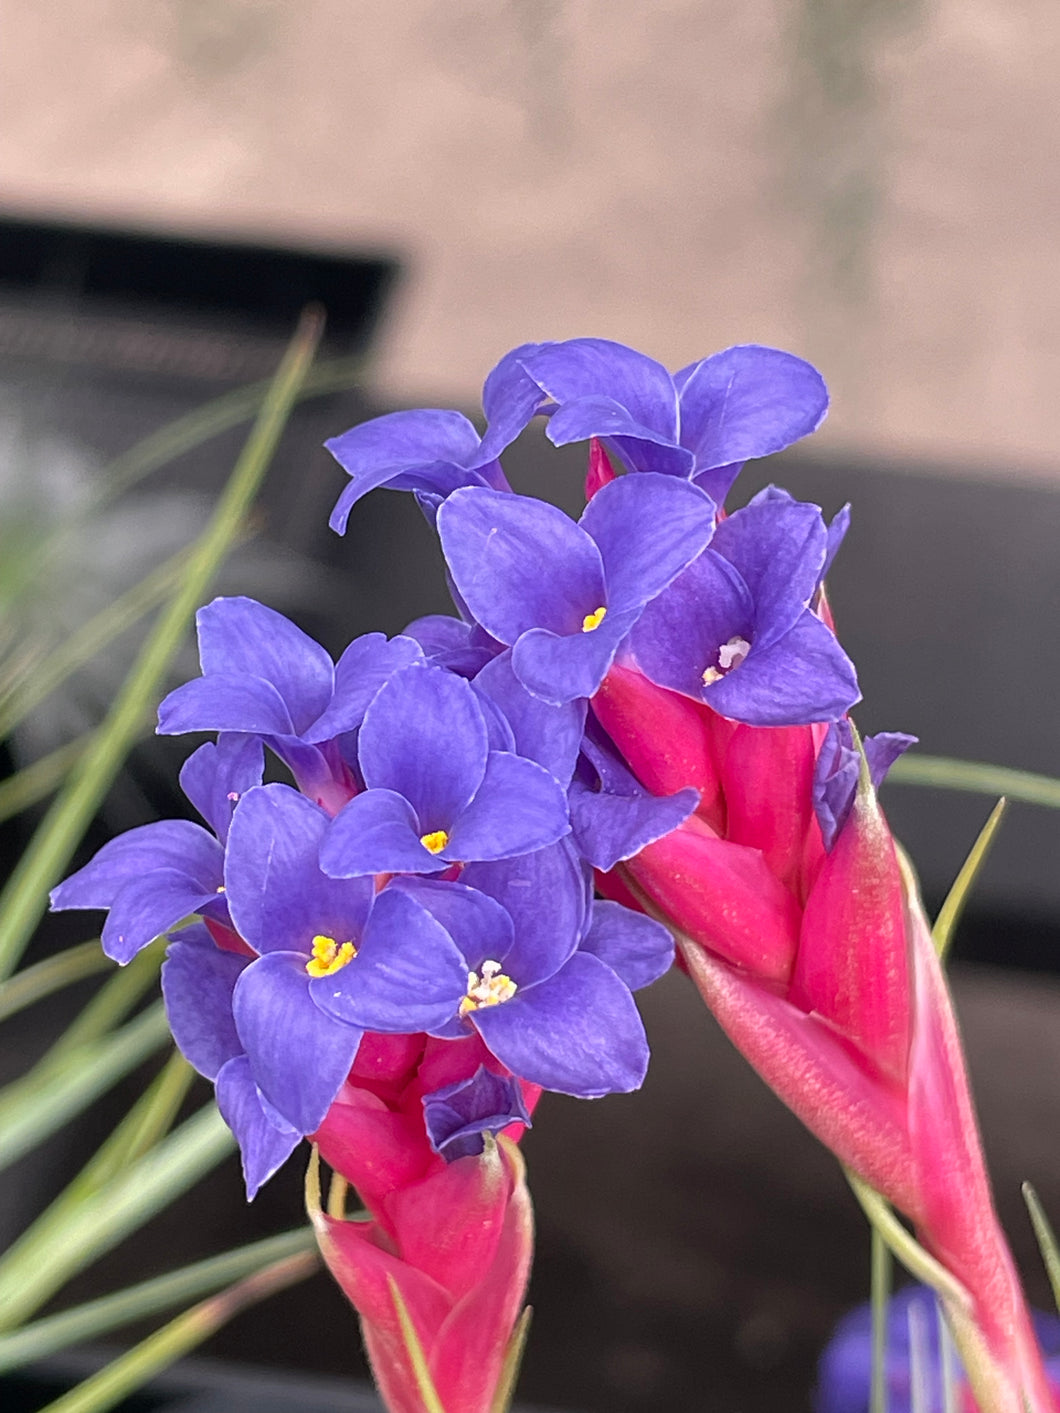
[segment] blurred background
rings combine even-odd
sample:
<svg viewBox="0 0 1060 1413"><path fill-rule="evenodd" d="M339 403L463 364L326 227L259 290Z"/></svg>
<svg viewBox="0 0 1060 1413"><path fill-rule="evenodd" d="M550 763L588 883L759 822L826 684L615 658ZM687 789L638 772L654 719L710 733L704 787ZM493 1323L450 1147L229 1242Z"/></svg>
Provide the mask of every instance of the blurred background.
<svg viewBox="0 0 1060 1413"><path fill-rule="evenodd" d="M521 341L591 335L620 339L674 368L735 342L771 342L815 361L832 387L833 411L813 442L747 471L739 498L772 479L832 511L851 500L855 523L830 582L840 631L862 675L861 727L915 731L926 751L1060 774L1060 395L1060 160L1060 17L1046 0L411 0L387 5L335 0L0 0L0 598L27 582L42 535L80 515L93 525L19 606L55 642L195 533L241 442L238 424L146 476L119 459L157 428L272 371L302 304L317 298L329 311L321 387L292 417L251 540L230 562L221 591L251 593L288 612L336 652L354 635L446 607L432 540L409 499L379 492L358 508L343 542L325 524L344 479L320 444L363 417L402 406L453 405L475 414L484 374ZM541 1226L526 1397L561 1409L777 1411L808 1407L815 1355L837 1315L867 1291L868 1236L835 1168L736 1059L678 978L670 977L644 1003L658 1058L645 1095L594 1105L548 1102L527 1145ZM1060 817L1018 806L1006 823L958 942L957 984L1002 1208L1040 1304L1048 1298L1019 1204L1018 1180L1029 1176L1060 1216ZM297 1219L299 1175L281 1177L244 1213L234 1166L154 1226L135 1251L109 1257L72 1295L167 1263ZM214 1345L224 1354L349 1374L361 1368L348 1315L323 1278L238 1320ZM937 904L985 817L990 800L893 785L884 802ZM5 747L15 763L35 759L98 719L133 652L120 644L44 705ZM187 743L144 742L94 838L185 807L172 789ZM516 485L578 509L584 450L555 453L533 427L508 458ZM41 1181L57 1185L78 1152L75 1138Z"/></svg>

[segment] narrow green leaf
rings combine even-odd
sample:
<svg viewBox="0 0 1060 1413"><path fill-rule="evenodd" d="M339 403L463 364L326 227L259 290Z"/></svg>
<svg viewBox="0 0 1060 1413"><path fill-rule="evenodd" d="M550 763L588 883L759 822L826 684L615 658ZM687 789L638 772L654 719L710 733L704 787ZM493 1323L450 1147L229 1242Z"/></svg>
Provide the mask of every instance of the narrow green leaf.
<svg viewBox="0 0 1060 1413"><path fill-rule="evenodd" d="M142 950L125 968L112 964L112 974L53 1045L40 1064L58 1063L85 1044L95 1041L108 1033L126 1017L155 984L163 961L164 950L162 942L157 942Z"/></svg>
<svg viewBox="0 0 1060 1413"><path fill-rule="evenodd" d="M74 765L89 747L95 737L96 732L86 732L74 740L53 750L0 782L0 822L15 817L23 811L44 800L57 789Z"/></svg>
<svg viewBox="0 0 1060 1413"><path fill-rule="evenodd" d="M996 803L957 875L937 916L931 933L940 959L944 960L951 944L957 924L963 912L972 889L993 843L1007 806L1007 802L1003 796Z"/></svg>
<svg viewBox="0 0 1060 1413"><path fill-rule="evenodd" d="M865 1182L849 1169L843 1168L844 1174L871 1225L892 1253L915 1278L930 1286L961 1309L970 1309L970 1297L964 1287L934 1258L930 1255L900 1223L887 1202Z"/></svg>
<svg viewBox="0 0 1060 1413"><path fill-rule="evenodd" d="M870 1397L870 1413L887 1413L888 1401L887 1391L886 1360L888 1344L888 1311L892 1282L892 1257L879 1231L873 1226L871 1230L871 1273L872 1355Z"/></svg>
<svg viewBox="0 0 1060 1413"><path fill-rule="evenodd" d="M401 1329L406 1351L417 1383L417 1388L424 1405L424 1413L446 1413L433 1383L422 1346L401 1293L392 1275L388 1274L388 1287Z"/></svg>
<svg viewBox="0 0 1060 1413"><path fill-rule="evenodd" d="M1060 1312L1060 1252L1055 1234L1033 1186L1028 1182L1024 1182L1021 1189L1050 1283L1054 1301Z"/></svg>
<svg viewBox="0 0 1060 1413"><path fill-rule="evenodd" d="M312 1274L318 1265L317 1253L310 1251L291 1255L268 1266L182 1314L74 1389L46 1406L40 1413L102 1413L118 1404L129 1394L203 1342L242 1310Z"/></svg>
<svg viewBox="0 0 1060 1413"><path fill-rule="evenodd" d="M7 1086L0 1096L0 1171L7 1167L62 1126L167 1041L169 1034L165 1015L160 1001L113 1035L69 1052L62 1065L37 1066L29 1075Z"/></svg>
<svg viewBox="0 0 1060 1413"><path fill-rule="evenodd" d="M103 953L98 939L92 939L48 958L25 969L0 985L0 1022L62 989L97 973L112 968L113 964Z"/></svg>
<svg viewBox="0 0 1060 1413"><path fill-rule="evenodd" d="M490 1413L509 1413L514 1396L532 1317L532 1307L526 1306L519 1317L507 1348L496 1392L490 1408Z"/></svg>
<svg viewBox="0 0 1060 1413"><path fill-rule="evenodd" d="M239 530L274 452L296 396L308 370L322 329L321 315L316 311L304 315L211 520L193 547L181 586L167 604L121 689L92 746L76 764L66 784L50 808L0 894L0 980L11 974L47 905L47 893L61 875L138 734L144 711L157 700L170 664L179 649L195 611Z"/></svg>
<svg viewBox="0 0 1060 1413"><path fill-rule="evenodd" d="M1012 800L1053 808L1060 808L1060 779L1026 771L951 758L921 755L915 752L906 754L894 762L888 774L887 783L938 787L994 796L1005 796Z"/></svg>
<svg viewBox="0 0 1060 1413"><path fill-rule="evenodd" d="M124 1169L69 1215L60 1227L31 1228L0 1259L0 1331L19 1327L73 1275L148 1221L231 1152L235 1142L212 1102L184 1123L138 1161Z"/></svg>
<svg viewBox="0 0 1060 1413"><path fill-rule="evenodd" d="M943 1413L958 1413L961 1399L960 1388L960 1370L953 1338L941 1302L936 1301L936 1318L943 1398Z"/></svg>
<svg viewBox="0 0 1060 1413"><path fill-rule="evenodd" d="M310 1227L302 1227L198 1262L42 1319L0 1339L0 1374L72 1346L102 1337L131 1323L174 1309L189 1300L198 1299L277 1260L315 1250L315 1238Z"/></svg>
<svg viewBox="0 0 1060 1413"><path fill-rule="evenodd" d="M74 672L101 652L114 640L146 615L158 608L180 583L188 565L190 550L185 547L100 611L78 627L72 634L37 663L31 675L0 697L0 737L5 737L31 712Z"/></svg>

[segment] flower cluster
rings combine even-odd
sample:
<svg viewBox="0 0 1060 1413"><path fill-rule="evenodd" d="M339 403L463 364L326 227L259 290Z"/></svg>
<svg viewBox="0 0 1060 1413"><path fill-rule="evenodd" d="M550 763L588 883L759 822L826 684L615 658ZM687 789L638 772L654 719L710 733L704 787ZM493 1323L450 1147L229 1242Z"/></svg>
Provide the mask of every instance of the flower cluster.
<svg viewBox="0 0 1060 1413"><path fill-rule="evenodd" d="M821 377L804 361L772 348L735 347L672 374L641 353L600 339L518 347L486 379L484 436L453 411L403 411L357 426L328 445L350 478L331 519L341 534L359 497L379 486L413 493L440 540L458 616L420 618L395 638L360 636L337 661L277 612L248 599L218 599L197 615L202 674L161 703L159 731L217 733L186 761L181 785L203 820L151 823L114 841L53 893L53 906L108 908L103 947L120 962L172 931L162 982L173 1032L187 1059L216 1084L219 1107L238 1138L251 1196L307 1135L370 1207L368 1224L313 1213L325 1258L359 1310L381 1388L394 1409L421 1410L397 1288L449 1413L481 1413L490 1403L527 1275L530 1209L515 1148L542 1089L591 1098L638 1088L649 1056L633 993L670 967L676 929L684 965L728 1031L776 1090L843 1159L912 1217L932 1251L965 1287L1001 1407L1048 1406L1027 1319L990 1202L951 1014L919 909L875 800L874 786L912 738L891 733L860 744L846 714L860 698L855 671L834 632L822 581L848 526L772 486L731 512L723 504L744 461L781 449L818 426L828 403ZM510 490L499 456L536 415L555 445L587 441L586 509L576 523L553 505ZM266 749L288 770L290 783L263 783Z"/></svg>

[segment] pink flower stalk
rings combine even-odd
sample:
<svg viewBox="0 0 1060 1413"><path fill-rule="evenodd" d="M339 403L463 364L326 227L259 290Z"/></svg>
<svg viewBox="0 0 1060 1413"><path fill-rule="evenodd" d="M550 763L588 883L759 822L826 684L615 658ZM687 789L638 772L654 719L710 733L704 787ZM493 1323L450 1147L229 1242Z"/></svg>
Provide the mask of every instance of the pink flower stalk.
<svg viewBox="0 0 1060 1413"><path fill-rule="evenodd" d="M816 725L771 728L735 724L697 702L656 686L630 666L615 666L592 702L597 716L645 788L662 795L692 784L701 792L700 809L681 826L598 879L603 891L626 902L638 900L675 928L684 966L727 1034L779 1096L842 1161L913 1221L919 1242L959 1283L946 1307L981 1407L1007 1413L1055 1409L1019 1282L993 1206L955 1018L915 883L904 866L864 770L851 810L828 852L813 806L812 781L827 727Z"/></svg>
<svg viewBox="0 0 1060 1413"><path fill-rule="evenodd" d="M423 1035L389 1036L366 1034L349 1078L314 1138L325 1161L354 1187L371 1214L371 1220L346 1220L316 1208L310 1211L324 1260L360 1316L363 1338L381 1396L392 1413L428 1413L401 1316L408 1317L424 1355L430 1380L444 1413L491 1413L522 1306L532 1257L533 1220L523 1161L516 1144L526 1125L513 1123L495 1140L487 1135L482 1152L447 1161L431 1147L424 1117L424 1098L474 1075L480 1066L504 1073L477 1036L459 1042L435 1041ZM529 1113L541 1091L523 1084L523 1101Z"/></svg>

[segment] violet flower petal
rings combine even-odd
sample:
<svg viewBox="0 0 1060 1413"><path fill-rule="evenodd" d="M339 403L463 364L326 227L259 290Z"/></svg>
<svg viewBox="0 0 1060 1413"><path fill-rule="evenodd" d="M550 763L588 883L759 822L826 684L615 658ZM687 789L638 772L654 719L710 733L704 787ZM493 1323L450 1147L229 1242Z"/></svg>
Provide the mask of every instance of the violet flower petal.
<svg viewBox="0 0 1060 1413"><path fill-rule="evenodd" d="M255 1083L283 1118L302 1134L313 1133L319 1126L353 1063L361 1038L361 1030L323 1013L312 999L303 954L273 951L250 964L237 981L233 997L233 1012L238 1035L247 1054Z"/></svg>
<svg viewBox="0 0 1060 1413"><path fill-rule="evenodd" d="M476 888L463 883L419 878L399 878L392 881L381 897L393 891L404 892L429 913L444 929L461 954L465 971L480 968L482 961L489 959L504 962L513 946L514 932L512 920L506 909L492 897Z"/></svg>
<svg viewBox="0 0 1060 1413"><path fill-rule="evenodd" d="M157 734L174 735L197 731L235 732L286 735L296 734L290 711L276 686L262 678L220 672L193 679L176 688L159 705Z"/></svg>
<svg viewBox="0 0 1060 1413"><path fill-rule="evenodd" d="M484 1133L496 1134L515 1121L531 1127L519 1083L513 1077L497 1075L481 1065L474 1075L426 1095L423 1099L425 1125L432 1148L450 1163L460 1157L476 1155L484 1151Z"/></svg>
<svg viewBox="0 0 1060 1413"><path fill-rule="evenodd" d="M303 734L303 739L310 743L324 742L356 729L360 726L368 706L382 685L395 673L405 667L423 661L423 650L413 638L399 635L388 641L383 633L369 633L359 637L349 644L335 666L334 693L331 702L315 722Z"/></svg>
<svg viewBox="0 0 1060 1413"><path fill-rule="evenodd" d="M787 498L773 498L763 493L719 524L711 549L736 567L755 604L755 642L759 650L769 647L791 629L808 606L820 582L827 545L827 533L819 507Z"/></svg>
<svg viewBox="0 0 1060 1413"><path fill-rule="evenodd" d="M283 1164L302 1140L302 1135L289 1125L279 1129L269 1118L251 1074L249 1062L244 1054L230 1060L218 1074L216 1088L217 1104L223 1118L235 1136L241 1151L242 1165L248 1200L253 1200L259 1189Z"/></svg>
<svg viewBox="0 0 1060 1413"><path fill-rule="evenodd" d="M855 669L832 632L809 609L783 638L761 652L752 651L740 665L702 691L703 699L724 716L755 726L778 726L837 720L860 698Z"/></svg>
<svg viewBox="0 0 1060 1413"><path fill-rule="evenodd" d="M609 399L626 411L631 421L654 436L672 443L677 443L678 425L677 393L670 375L662 365L627 346L604 339L580 338L543 346L522 356L520 362L534 380L561 410L583 399ZM586 431L583 436L595 435L596 431Z"/></svg>
<svg viewBox="0 0 1060 1413"><path fill-rule="evenodd" d="M639 608L610 612L595 629L559 636L543 628L527 631L515 644L512 654L512 665L517 677L533 694L554 705L562 705L595 694L608 670L622 641L638 619L640 612Z"/></svg>
<svg viewBox="0 0 1060 1413"><path fill-rule="evenodd" d="M699 791L687 788L665 797L657 797L643 790L627 795L592 789L576 779L570 787L569 802L573 838L580 852L595 868L608 872L618 862L632 857L647 845L663 837L681 824L699 805Z"/></svg>
<svg viewBox="0 0 1060 1413"><path fill-rule="evenodd" d="M489 754L482 784L475 797L453 822L448 843L441 856L454 861L493 860L531 852L554 843L568 833L570 828L565 792L553 776L541 766L510 753L495 751Z"/></svg>
<svg viewBox="0 0 1060 1413"><path fill-rule="evenodd" d="M391 790L373 789L354 797L333 820L320 848L320 868L333 879L348 879L379 873L432 873L444 866L444 860L429 852L421 842L421 827L414 810L404 797Z"/></svg>
<svg viewBox="0 0 1060 1413"><path fill-rule="evenodd" d="M183 820L164 820L137 827L106 843L89 862L51 891L51 906L54 911L75 908L109 908L118 892L124 885L158 869L172 870L184 874L205 892L215 889L221 882L224 852L217 840L199 825Z"/></svg>
<svg viewBox="0 0 1060 1413"><path fill-rule="evenodd" d="M181 787L187 797L211 827L222 844L226 841L235 804L247 790L261 784L264 767L263 745L257 737L235 733L223 733L217 741L204 743L185 762L179 777Z"/></svg>
<svg viewBox="0 0 1060 1413"><path fill-rule="evenodd" d="M576 700L559 705L544 701L527 690L515 675L511 662L511 651L490 660L475 677L473 685L497 704L511 726L514 753L536 762L550 772L561 785L566 786L571 779L579 752L586 714L586 701Z"/></svg>
<svg viewBox="0 0 1060 1413"><path fill-rule="evenodd" d="M543 1088L584 1098L637 1089L643 1081L649 1057L643 1026L629 991L613 971L595 956L576 952L555 975L539 984L519 989L510 1001L472 1011L470 1017L491 1052L513 1073Z"/></svg>
<svg viewBox="0 0 1060 1413"><path fill-rule="evenodd" d="M591 926L579 950L595 956L612 970L629 990L636 990L651 984L668 971L674 960L674 943L671 934L661 923L614 902L597 900L593 905Z"/></svg>
<svg viewBox="0 0 1060 1413"><path fill-rule="evenodd" d="M577 948L591 898L585 868L567 839L549 847L524 856L499 861L470 863L461 874L462 882L498 901L512 920L515 938L503 959L506 971L522 986L530 985L554 974Z"/></svg>
<svg viewBox="0 0 1060 1413"><path fill-rule="evenodd" d="M232 994L239 976L249 963L248 959L218 948L203 925L199 924L175 936L168 949L161 973L161 984L169 1025L179 1049L192 1066L208 1079L214 1080L226 1062L243 1052L232 1015Z"/></svg>

